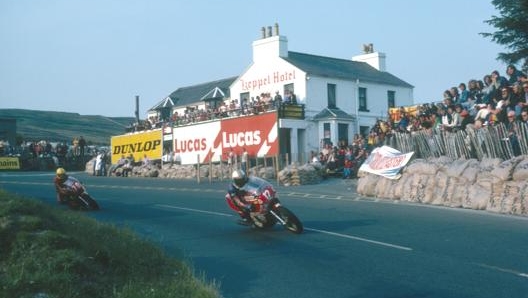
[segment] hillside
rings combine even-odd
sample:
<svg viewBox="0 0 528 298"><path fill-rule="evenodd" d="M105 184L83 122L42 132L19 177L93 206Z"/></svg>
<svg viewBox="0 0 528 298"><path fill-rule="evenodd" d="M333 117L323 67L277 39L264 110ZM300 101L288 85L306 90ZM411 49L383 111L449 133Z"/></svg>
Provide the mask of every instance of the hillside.
<svg viewBox="0 0 528 298"><path fill-rule="evenodd" d="M118 135L125 133L126 127L135 121L135 117L109 117L94 115L81 115L77 113L59 112L19 109L0 109L0 118L15 118L17 121L17 134L21 135L27 141L36 141L41 140L70 142L76 137L83 136L89 144L110 144L110 140L111 136Z"/></svg>

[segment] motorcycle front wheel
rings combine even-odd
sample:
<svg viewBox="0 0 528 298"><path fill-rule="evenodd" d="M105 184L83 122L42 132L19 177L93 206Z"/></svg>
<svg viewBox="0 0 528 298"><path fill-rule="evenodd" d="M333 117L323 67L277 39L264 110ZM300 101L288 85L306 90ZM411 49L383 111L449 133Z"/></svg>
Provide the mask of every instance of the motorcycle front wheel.
<svg viewBox="0 0 528 298"><path fill-rule="evenodd" d="M99 210L100 208L97 202L89 195L85 193L84 193L79 196L79 200L81 205L81 209L88 210Z"/></svg>
<svg viewBox="0 0 528 298"><path fill-rule="evenodd" d="M284 207L280 206L278 209L280 216L283 220L285 222L284 227L288 230L296 234L299 234L303 232L303 226L301 222L293 212L292 212L288 209Z"/></svg>

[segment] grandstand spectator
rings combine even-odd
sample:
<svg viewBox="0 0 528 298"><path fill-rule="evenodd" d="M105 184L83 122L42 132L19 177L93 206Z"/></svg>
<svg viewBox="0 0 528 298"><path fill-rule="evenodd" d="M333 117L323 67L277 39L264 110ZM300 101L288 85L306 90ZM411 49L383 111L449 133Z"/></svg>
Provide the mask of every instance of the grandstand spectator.
<svg viewBox="0 0 528 298"><path fill-rule="evenodd" d="M522 109L521 113L520 122L527 124L528 124L528 107L527 109L526 107Z"/></svg>
<svg viewBox="0 0 528 298"><path fill-rule="evenodd" d="M503 87L501 91L501 100L502 100L507 111L511 111L509 110L515 111L518 101L518 99L514 98L512 95L509 87ZM520 115L520 108L519 111L518 115Z"/></svg>
<svg viewBox="0 0 528 298"><path fill-rule="evenodd" d="M459 124L460 119L459 118L459 114L455 112L455 106L451 105L447 107L446 112L442 117L442 129L446 131L454 131Z"/></svg>
<svg viewBox="0 0 528 298"><path fill-rule="evenodd" d="M446 128L444 127L449 127L450 123L451 123L452 119L449 118L451 117L447 112L447 108L443 106L438 106L437 113L438 111L438 118L441 118L438 124L440 125L434 128L439 128L443 130Z"/></svg>
<svg viewBox="0 0 528 298"><path fill-rule="evenodd" d="M506 111L507 109L503 100L499 100L496 104L495 102L490 103L488 108L490 112L488 116L488 121L490 124L494 124L502 122L502 123L506 123L507 119L507 115Z"/></svg>
<svg viewBox="0 0 528 298"><path fill-rule="evenodd" d="M460 113L461 122L460 124L460 128L463 130L465 130L468 124L470 124L474 123L474 120L473 116L471 116L467 110L462 110Z"/></svg>
<svg viewBox="0 0 528 298"><path fill-rule="evenodd" d="M511 64L507 66L506 73L508 76L508 84L511 86L516 83L521 83L521 81L523 76L526 77L526 75L525 75L512 64Z"/></svg>
<svg viewBox="0 0 528 298"><path fill-rule="evenodd" d="M468 82L469 100L473 103L482 103L482 91L481 89L478 81L474 79L472 79Z"/></svg>
<svg viewBox="0 0 528 298"><path fill-rule="evenodd" d="M481 120L483 125L486 121L487 123L490 112L492 104L491 103L489 104L482 104L478 106L478 109L476 114L474 118L476 120Z"/></svg>
<svg viewBox="0 0 528 298"><path fill-rule="evenodd" d="M528 105L528 81L524 81L526 82L523 82L522 87L524 99L524 101L522 100L520 101L525 103L525 107L526 106Z"/></svg>
<svg viewBox="0 0 528 298"><path fill-rule="evenodd" d="M410 120L408 115L406 112L402 112L401 114L401 118L398 124L397 131L400 132L407 132L407 127L409 126Z"/></svg>
<svg viewBox="0 0 528 298"><path fill-rule="evenodd" d="M508 80L500 75L500 73L496 70L494 70L491 74L492 85L493 85L496 92L498 93L503 88L508 86Z"/></svg>
<svg viewBox="0 0 528 298"><path fill-rule="evenodd" d="M450 90L445 90L443 93L443 98L442 103L443 101L444 105L449 105L453 103L453 96Z"/></svg>
<svg viewBox="0 0 528 298"><path fill-rule="evenodd" d="M519 116L521 111L523 107L527 106L527 104L525 96L522 85L520 83L516 83L511 86L511 91L512 101L516 102L515 111L516 111L516 115Z"/></svg>
<svg viewBox="0 0 528 298"><path fill-rule="evenodd" d="M487 104L491 101L491 99L495 94L495 89L492 80L491 75L485 75L482 81L483 85L481 89L482 93L482 103Z"/></svg>
<svg viewBox="0 0 528 298"><path fill-rule="evenodd" d="M451 93L452 104L460 103L460 94L457 87L452 87L449 89L450 95Z"/></svg>
<svg viewBox="0 0 528 298"><path fill-rule="evenodd" d="M512 147L513 152L514 156L518 156L521 155L520 144L519 145L518 133L517 133L519 121L518 121L514 111L510 110L507 114L507 122L505 123L508 134L508 139Z"/></svg>
<svg viewBox="0 0 528 298"><path fill-rule="evenodd" d="M462 104L464 108L465 108L469 107L473 100L470 97L470 93L468 89L467 88L465 83L460 83L458 89L459 87L459 99L457 103Z"/></svg>

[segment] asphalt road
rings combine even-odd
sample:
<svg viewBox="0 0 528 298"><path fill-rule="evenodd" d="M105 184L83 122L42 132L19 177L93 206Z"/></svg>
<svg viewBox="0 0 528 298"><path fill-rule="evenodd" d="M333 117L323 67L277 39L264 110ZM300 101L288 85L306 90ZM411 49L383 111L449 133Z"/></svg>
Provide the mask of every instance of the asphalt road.
<svg viewBox="0 0 528 298"><path fill-rule="evenodd" d="M170 255L187 260L195 269L197 274L220 285L222 294L228 298L292 297L315 298L376 297L494 297L528 298L528 218L492 214L488 212L445 208L357 197L352 186L337 178L316 186L278 187L279 194L284 205L296 213L305 225L305 232L299 236L277 227L268 231L258 231L234 224L237 218L225 204L223 197L226 183L203 183L197 186L196 182L141 178L93 177L81 173L74 175L82 180L103 209L98 212L84 213L99 220L131 228L148 239L160 244ZM0 188L54 204L55 196L52 181L53 173L0 173Z"/></svg>

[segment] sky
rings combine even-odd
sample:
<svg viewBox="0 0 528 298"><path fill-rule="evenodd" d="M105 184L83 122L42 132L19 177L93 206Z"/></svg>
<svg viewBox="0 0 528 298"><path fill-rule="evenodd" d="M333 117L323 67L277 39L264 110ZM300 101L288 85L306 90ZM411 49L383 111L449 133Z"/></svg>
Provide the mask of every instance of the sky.
<svg viewBox="0 0 528 298"><path fill-rule="evenodd" d="M481 79L495 69L504 74L507 65L496 60L497 54L507 50L478 34L497 30L483 22L498 14L490 0L317 0L116 0L0 0L0 108L16 108L119 117L135 117L135 97L139 96L139 115L145 119L148 110L178 88L240 75L252 64L252 42L260 38L261 28L279 23L280 34L287 37L289 51L346 59L362 54L362 44L373 43L375 51L386 53L387 71L413 85L415 103L435 102L441 100L443 91L471 79Z"/></svg>

